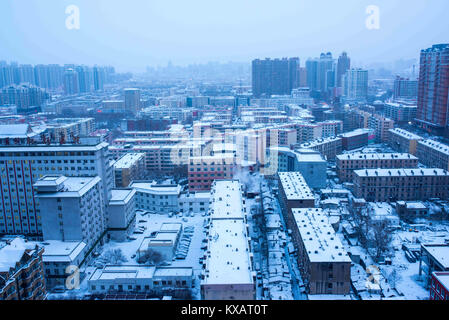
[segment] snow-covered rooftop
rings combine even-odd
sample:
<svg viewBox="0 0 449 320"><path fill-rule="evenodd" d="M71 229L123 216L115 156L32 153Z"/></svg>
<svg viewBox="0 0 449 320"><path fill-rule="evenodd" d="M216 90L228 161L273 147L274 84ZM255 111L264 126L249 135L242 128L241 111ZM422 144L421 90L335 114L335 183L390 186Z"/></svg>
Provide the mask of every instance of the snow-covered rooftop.
<svg viewBox="0 0 449 320"><path fill-rule="evenodd" d="M244 219L246 213L243 206L242 186L238 180L216 180L213 184L211 194L211 203L209 209L211 219Z"/></svg>
<svg viewBox="0 0 449 320"><path fill-rule="evenodd" d="M340 240L329 222L327 215L323 212L321 208L310 208L306 209L292 209L293 214L306 251L308 255L310 262L345 262L350 263L351 261Z"/></svg>
<svg viewBox="0 0 449 320"><path fill-rule="evenodd" d="M53 192L43 193L39 193L39 198L50 198L57 197L62 198L81 197L102 180L97 176L95 177L64 177L63 184L63 189ZM34 186L38 188L41 187L54 186L56 176L47 176L37 181Z"/></svg>
<svg viewBox="0 0 449 320"><path fill-rule="evenodd" d="M127 153L114 164L115 169L127 169L134 165L140 160L145 157L145 153Z"/></svg>
<svg viewBox="0 0 449 320"><path fill-rule="evenodd" d="M112 189L111 192L111 198L109 204L110 205L119 205L128 203L132 198L135 195L136 191L135 189Z"/></svg>
<svg viewBox="0 0 449 320"><path fill-rule="evenodd" d="M223 220L212 220L210 228L210 238L208 244L205 273L204 284L209 285L214 284L218 285L223 284L253 284L253 279L248 240L246 232L246 225L244 221L240 219L227 219Z"/></svg>
<svg viewBox="0 0 449 320"><path fill-rule="evenodd" d="M182 187L180 185L162 184L158 184L154 181L152 182L133 182L130 186L130 188L134 188L138 192L147 192L151 194L168 195L179 195L181 191Z"/></svg>
<svg viewBox="0 0 449 320"><path fill-rule="evenodd" d="M419 141L419 144L421 144L431 148L440 152L444 154L449 155L449 146L447 145L434 140L428 139L427 140L423 140Z"/></svg>
<svg viewBox="0 0 449 320"><path fill-rule="evenodd" d="M435 168L419 168L417 169L369 169L355 170L354 173L356 176L367 177L373 177L380 176L385 177L392 176L396 177L405 176L445 176L449 175L449 172L443 169Z"/></svg>
<svg viewBox="0 0 449 320"><path fill-rule="evenodd" d="M399 128L393 128L395 129L391 129L388 131L410 140L421 140L422 138L422 137L416 134L410 132L406 130Z"/></svg>
<svg viewBox="0 0 449 320"><path fill-rule="evenodd" d="M288 200L311 200L315 199L313 193L302 175L298 172L281 172L278 173L281 184L284 191Z"/></svg>
<svg viewBox="0 0 449 320"><path fill-rule="evenodd" d="M41 243L44 248L43 261L46 262L71 262L75 260L85 249L87 245L83 242L73 241L62 241L52 240Z"/></svg>
<svg viewBox="0 0 449 320"><path fill-rule="evenodd" d="M449 270L449 245L429 244L423 244L422 247L437 261L442 265L445 270Z"/></svg>
<svg viewBox="0 0 449 320"><path fill-rule="evenodd" d="M354 153L350 154L345 154L337 155L337 159L340 160L394 160L404 160L411 159L418 160L418 158L410 154L406 153Z"/></svg>
<svg viewBox="0 0 449 320"><path fill-rule="evenodd" d="M449 291L449 272L434 272L434 275L441 284Z"/></svg>
<svg viewBox="0 0 449 320"><path fill-rule="evenodd" d="M17 237L10 242L0 247L0 272L8 272L12 268L14 268L16 264L20 261L24 254L26 250L34 249L36 244L27 242L26 243L24 239Z"/></svg>

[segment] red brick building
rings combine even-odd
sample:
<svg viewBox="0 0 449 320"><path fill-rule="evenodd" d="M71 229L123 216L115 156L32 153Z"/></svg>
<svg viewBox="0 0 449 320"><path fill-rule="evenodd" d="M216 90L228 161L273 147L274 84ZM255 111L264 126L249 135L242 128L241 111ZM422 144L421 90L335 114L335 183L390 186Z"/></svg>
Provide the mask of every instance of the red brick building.
<svg viewBox="0 0 449 320"><path fill-rule="evenodd" d="M46 296L46 290L44 268L42 258L45 248L29 244L20 238L16 238L5 243L0 243L0 300L44 300Z"/></svg>
<svg viewBox="0 0 449 320"><path fill-rule="evenodd" d="M430 300L448 300L449 302L449 272L434 272L432 275L431 281L430 292Z"/></svg>

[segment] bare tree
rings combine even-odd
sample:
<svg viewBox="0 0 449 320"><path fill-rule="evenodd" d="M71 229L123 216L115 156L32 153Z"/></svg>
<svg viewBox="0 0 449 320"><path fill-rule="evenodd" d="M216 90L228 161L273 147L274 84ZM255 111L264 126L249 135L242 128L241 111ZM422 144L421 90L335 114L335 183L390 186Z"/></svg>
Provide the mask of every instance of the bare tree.
<svg viewBox="0 0 449 320"><path fill-rule="evenodd" d="M358 244L359 244L366 249L368 246L368 235L370 227L371 221L370 216L365 208L359 208L358 209L354 209L352 212L352 218L355 226L354 227L356 233Z"/></svg>
<svg viewBox="0 0 449 320"><path fill-rule="evenodd" d="M106 251L103 255L100 260L102 260L105 264L120 265L129 260L123 255L123 253L121 249L116 249L112 250L113 249Z"/></svg>
<svg viewBox="0 0 449 320"><path fill-rule="evenodd" d="M145 254L140 257L139 262L140 264L155 265L157 266L164 262L164 258L162 254L159 252L150 249L148 250L147 250Z"/></svg>
<svg viewBox="0 0 449 320"><path fill-rule="evenodd" d="M390 231L389 224L385 219L380 221L376 221L370 224L370 230L369 234L373 244L376 251L375 258L378 261L383 254L389 251L391 247L392 235Z"/></svg>

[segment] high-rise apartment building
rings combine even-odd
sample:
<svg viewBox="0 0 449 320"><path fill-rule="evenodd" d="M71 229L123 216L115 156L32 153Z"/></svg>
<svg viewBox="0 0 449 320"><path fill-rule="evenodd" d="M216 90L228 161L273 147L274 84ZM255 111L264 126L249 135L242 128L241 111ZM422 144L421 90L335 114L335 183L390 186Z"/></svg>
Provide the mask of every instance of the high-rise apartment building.
<svg viewBox="0 0 449 320"><path fill-rule="evenodd" d="M418 81L416 80L412 80L405 78L404 78L397 76L394 83L394 99L397 100L410 100L415 101L417 100L418 90Z"/></svg>
<svg viewBox="0 0 449 320"><path fill-rule="evenodd" d="M67 177L60 175L47 175L38 180L34 185L36 197L39 201L39 213L41 216L43 237L44 241L50 240L67 241L82 241L86 243L89 249L94 248L98 242L102 239L105 234L107 227L107 223L101 179L97 176L93 177Z"/></svg>
<svg viewBox="0 0 449 320"><path fill-rule="evenodd" d="M5 87L2 89L0 89L0 105L14 105L17 107L17 111L22 113L26 113L34 111L39 111L39 108L42 107L49 98L49 95L43 90L32 85L26 84L20 85L13 85Z"/></svg>
<svg viewBox="0 0 449 320"><path fill-rule="evenodd" d="M343 78L343 94L347 101L360 102L366 102L368 94L368 70L358 69L353 68L347 71Z"/></svg>
<svg viewBox="0 0 449 320"><path fill-rule="evenodd" d="M419 84L418 89L418 101L417 120L419 125L423 128L438 134L444 134L449 135L449 105L448 101L449 89L449 44L440 44L421 51Z"/></svg>
<svg viewBox="0 0 449 320"><path fill-rule="evenodd" d="M134 114L135 114L140 110L141 102L140 90L134 88L124 89L125 103L125 110Z"/></svg>
<svg viewBox="0 0 449 320"><path fill-rule="evenodd" d="M276 59L272 60L268 58L264 60L255 59L252 63L252 84L253 94L255 97L277 95L290 95L292 90L299 87L300 66L300 62L299 58L290 58Z"/></svg>
<svg viewBox="0 0 449 320"><path fill-rule="evenodd" d="M49 175L61 174L70 177L89 177L100 176L105 202L109 202L111 189L113 188L113 172L109 157L108 143L91 142L88 138L80 144L54 145L11 145L0 148L0 234L21 234L40 239L42 235L42 223L38 200L35 196L33 186L36 181L44 176Z"/></svg>
<svg viewBox="0 0 449 320"><path fill-rule="evenodd" d="M103 91L104 89L104 85L106 78L106 74L105 69L101 67L95 66L93 69L93 77L94 87L95 91Z"/></svg>
<svg viewBox="0 0 449 320"><path fill-rule="evenodd" d="M78 73L73 69L67 69L64 74L64 91L66 95L73 95L78 94L80 93L79 82Z"/></svg>
<svg viewBox="0 0 449 320"><path fill-rule="evenodd" d="M336 83L337 87L341 88L343 85L343 77L350 68L351 64L351 61L346 52L343 52L338 59L337 66L337 76Z"/></svg>

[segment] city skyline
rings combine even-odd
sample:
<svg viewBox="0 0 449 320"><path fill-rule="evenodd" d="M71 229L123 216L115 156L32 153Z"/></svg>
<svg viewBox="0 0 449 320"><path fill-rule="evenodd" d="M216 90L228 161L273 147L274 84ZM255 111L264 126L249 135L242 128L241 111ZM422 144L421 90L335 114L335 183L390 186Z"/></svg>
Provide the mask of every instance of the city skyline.
<svg viewBox="0 0 449 320"><path fill-rule="evenodd" d="M0 37L4 40L0 52L0 60L15 61L34 64L65 63L114 65L121 71L143 72L147 66L166 65L170 60L176 65L196 64L210 61L225 62L229 61L248 62L256 58L297 56L303 61L310 57L317 57L323 51L338 55L344 51L348 52L357 66L361 62L368 64L382 63L403 59L418 59L421 49L437 43L447 42L444 31L449 28L449 22L442 16L449 5L446 1L435 0L433 7L418 1L410 1L405 4L398 1L377 4L366 1L347 0L345 7L333 1L319 1L313 4L302 1L284 0L280 4L266 1L255 6L253 2L241 3L212 4L202 0L186 3L172 0L168 3L135 1L131 4L114 1L61 1L57 3L33 0L26 3L5 1L0 4L1 28ZM66 26L66 8L75 4L80 10L80 30L69 30ZM379 29L369 29L366 24L370 16L366 9L371 5L379 7Z"/></svg>

